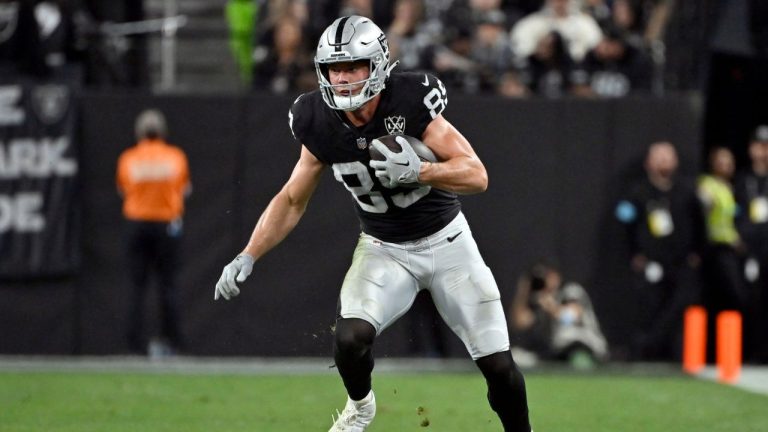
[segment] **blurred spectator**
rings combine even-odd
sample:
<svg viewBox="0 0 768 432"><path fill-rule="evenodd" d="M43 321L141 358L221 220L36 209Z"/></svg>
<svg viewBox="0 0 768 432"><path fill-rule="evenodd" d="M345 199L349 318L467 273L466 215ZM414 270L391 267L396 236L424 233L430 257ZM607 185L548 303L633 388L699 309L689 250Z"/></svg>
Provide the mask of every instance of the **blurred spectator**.
<svg viewBox="0 0 768 432"><path fill-rule="evenodd" d="M166 143L167 125L163 114L156 110L145 110L136 118L135 131L138 143L121 154L118 160L116 179L118 191L124 199L123 207L126 229L126 254L132 291L129 295L129 314L130 322L128 337L131 350L136 353L166 354L185 347L179 320L180 311L178 287L175 279L178 273L184 201L191 191L191 186L187 158L182 149ZM160 332L163 339L149 343L144 328L144 304L152 276L157 276L162 317Z"/></svg>
<svg viewBox="0 0 768 432"><path fill-rule="evenodd" d="M721 310L735 310L744 313L748 298L743 279L741 257L744 247L735 223L737 208L731 183L735 167L734 156L727 147L713 147L709 154L709 173L700 176L698 184L698 195L704 211L707 237L706 250L703 259L703 265L705 286L704 297L710 316L715 317ZM711 325L714 320L709 320ZM714 334L711 330L708 334Z"/></svg>
<svg viewBox="0 0 768 432"><path fill-rule="evenodd" d="M305 91L316 87L316 79L311 59L303 44L303 31L300 21L292 15L285 15L273 24L269 37L273 42L267 52L262 52L260 56L255 59L254 89L267 89L274 93L281 94L293 91Z"/></svg>
<svg viewBox="0 0 768 432"><path fill-rule="evenodd" d="M645 51L631 44L625 34L615 27L606 31L605 36L586 56L583 67L589 78L590 89L596 95L602 97L622 97L631 93L644 92L650 92L653 73L653 65L650 58L646 55Z"/></svg>
<svg viewBox="0 0 768 432"><path fill-rule="evenodd" d="M538 41L535 51L528 57L518 60L521 80L534 94L550 98L556 98L571 94L582 95L590 92L585 71L576 64L566 50L564 40L559 32L550 32Z"/></svg>
<svg viewBox="0 0 768 432"><path fill-rule="evenodd" d="M258 20L259 8L259 3L255 0L228 0L225 10L225 13L229 27L229 43L230 49L238 65L240 73L240 78L243 83L250 84L253 76L253 56L255 32L255 27Z"/></svg>
<svg viewBox="0 0 768 432"><path fill-rule="evenodd" d="M399 66L404 70L418 70L423 69L425 60L424 53L434 42L433 36L425 25L423 0L399 0L395 3L393 20L386 32L391 56L394 59L399 60Z"/></svg>
<svg viewBox="0 0 768 432"><path fill-rule="evenodd" d="M575 62L580 62L589 51L595 47L602 37L602 33L596 21L590 16L580 11L577 2L573 0L547 0L545 6L540 10L523 18L515 24L511 31L511 39L514 52L520 58L526 58L532 55L539 48L541 40L556 32L562 38L566 51Z"/></svg>
<svg viewBox="0 0 768 432"><path fill-rule="evenodd" d="M436 29L435 34L441 35L445 31L449 31L453 26L453 22L451 16L451 8L458 3L458 0L424 0L424 18L430 27Z"/></svg>
<svg viewBox="0 0 768 432"><path fill-rule="evenodd" d="M535 353L539 358L548 359L568 360L575 366L589 366L598 361L606 359L608 354L607 343L602 333L590 299L585 289L577 283L564 281L559 270L554 266L541 262L536 264L525 274L520 277L509 315L511 319L511 339L521 341L520 347Z"/></svg>
<svg viewBox="0 0 768 432"><path fill-rule="evenodd" d="M342 0L342 4L339 16L357 15L364 16L369 18L373 18L373 13L374 9L373 4L373 0Z"/></svg>
<svg viewBox="0 0 768 432"><path fill-rule="evenodd" d="M265 57L267 52L271 50L274 44L274 29L278 22L288 17L296 20L301 27L303 31L310 26L310 7L305 0L258 0L260 5L257 17L256 32L256 45L254 54L254 58L258 60ZM303 42L307 50L314 49L316 41L307 40Z"/></svg>
<svg viewBox="0 0 768 432"><path fill-rule="evenodd" d="M457 89L469 93L477 92L478 85L476 74L476 65L471 57L473 29L469 23L460 27L455 27L453 31L447 34L444 42L429 49L426 55L431 68L447 87Z"/></svg>
<svg viewBox="0 0 768 432"><path fill-rule="evenodd" d="M636 360L671 360L680 358L680 349L682 342L682 318L685 307L699 301L699 289L698 272L700 265L699 249L702 235L702 219L693 181L683 178L678 171L679 164L676 150L672 143L662 141L651 144L647 152L644 165L646 175L630 185L615 209L616 218L626 227L626 242L631 256L630 267L637 276L640 299L638 306L639 324L630 343L632 358Z"/></svg>
<svg viewBox="0 0 768 432"><path fill-rule="evenodd" d="M505 0L504 3L517 10L523 15L527 15L535 12L541 9L544 4L546 0Z"/></svg>
<svg viewBox="0 0 768 432"><path fill-rule="evenodd" d="M749 257L745 266L745 276L751 287L749 319L747 325L753 329L748 345L754 345L752 360L768 362L768 300L768 125L761 125L756 128L750 140L748 148L750 166L740 172L735 183L735 195L740 211L737 218L737 226L744 242Z"/></svg>
<svg viewBox="0 0 768 432"><path fill-rule="evenodd" d="M509 98L524 98L530 95L530 91L526 84L524 84L518 71L514 70L508 70L501 76L497 85L497 94Z"/></svg>
<svg viewBox="0 0 768 432"><path fill-rule="evenodd" d="M663 41L665 33L675 2L672 0L637 0L635 8L638 12L636 13L639 24L638 28L641 29L644 41L647 45L651 46L655 43ZM630 4L630 0L619 0L627 3Z"/></svg>
<svg viewBox="0 0 768 432"><path fill-rule="evenodd" d="M583 0L583 11L594 18L601 28L605 30L614 27L619 29L630 38L630 43L639 47L647 47L662 40L671 10L670 0Z"/></svg>
<svg viewBox="0 0 768 432"><path fill-rule="evenodd" d="M83 29L76 28L78 22L76 15L82 13L82 9L75 0L44 0L38 2L35 7L35 15L39 30L41 48L46 66L49 70L53 70L76 61L80 61L86 48L82 33Z"/></svg>
<svg viewBox="0 0 768 432"><path fill-rule="evenodd" d="M35 9L32 2L24 1L0 0L0 65L2 69L11 73L21 73L37 75L43 75L46 71L45 56L42 47L40 29L35 16Z"/></svg>
<svg viewBox="0 0 768 432"><path fill-rule="evenodd" d="M499 12L503 15L503 19L494 18L493 21L497 22L502 21L506 31L508 31L507 23L512 19L519 18L519 14L516 8L506 7L504 0L467 0L470 12L470 18L476 22L479 21L484 20L483 16L487 16ZM461 3L461 0L455 0L454 3Z"/></svg>
<svg viewBox="0 0 768 432"><path fill-rule="evenodd" d="M633 6L630 0L614 0L608 19L600 22L602 29L607 30L614 29L622 34L628 39L630 43L639 47L643 45L641 40L643 29L637 11Z"/></svg>
<svg viewBox="0 0 768 432"><path fill-rule="evenodd" d="M611 2L606 0L583 0L582 11L591 16L597 23L601 29L605 29L606 25L611 22L612 11ZM615 5L619 0L613 0L613 5Z"/></svg>
<svg viewBox="0 0 768 432"><path fill-rule="evenodd" d="M307 14L307 20L305 26L306 36L308 43L314 44L309 49L315 49L314 45L319 39L322 33L327 26L327 23L332 21L339 16L340 3L336 0L314 0L306 2Z"/></svg>
<svg viewBox="0 0 768 432"><path fill-rule="evenodd" d="M478 86L481 92L496 92L501 79L513 64L513 56L506 28L506 17L504 13L497 9L483 11L475 14L475 31L471 48L471 58L476 65Z"/></svg>
<svg viewBox="0 0 768 432"><path fill-rule="evenodd" d="M65 66L82 63L87 47L85 37L85 24L83 20L85 12L77 0L64 0L18 1L0 0L0 64L5 64L12 71L26 73L40 77L52 75Z"/></svg>

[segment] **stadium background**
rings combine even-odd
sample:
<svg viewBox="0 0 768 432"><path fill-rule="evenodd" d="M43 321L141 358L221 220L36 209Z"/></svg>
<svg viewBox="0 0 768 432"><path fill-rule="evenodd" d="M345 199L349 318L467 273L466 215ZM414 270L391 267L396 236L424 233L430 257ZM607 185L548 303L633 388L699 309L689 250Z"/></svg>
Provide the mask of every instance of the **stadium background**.
<svg viewBox="0 0 768 432"><path fill-rule="evenodd" d="M172 141L184 147L189 156L195 191L188 204L183 267L183 325L190 338L189 352L196 355L327 356L330 350L330 331L338 286L346 269L356 237L355 216L347 194L340 190L327 174L302 223L280 247L262 261L240 299L227 303L213 303L213 286L222 266L240 249L261 209L284 181L298 153L286 124L286 113L293 97L223 91L192 91L181 82L177 90L169 89L76 88L70 106L72 149L78 168L68 213L68 236L58 237L45 249L65 261L61 271L5 275L0 285L0 354L111 354L124 352L123 331L126 324L126 287L120 244L120 203L114 187L114 164L120 151L132 143L132 122L137 112L150 105L167 113ZM701 169L701 156L711 144L727 144L740 156L751 126L766 118L766 66L763 57L712 48L697 57L698 81L661 95L610 100L513 100L452 94L446 116L464 132L486 164L492 181L487 194L462 199L484 257L494 270L505 300L510 301L515 279L526 265L539 256L556 256L566 274L586 284L595 301L597 311L612 347L620 348L632 326L633 295L611 211L616 191L639 162L646 145L654 139L669 139L680 147L685 171L693 175ZM380 356L405 355L408 330L401 322L383 335L376 348ZM7 252L20 237L3 233L0 248ZM463 356L463 349L454 342L450 352ZM711 11L715 2L701 2L698 6ZM41 84L18 79L29 89ZM708 21L693 30L700 32L713 24ZM126 12L117 7L109 12L119 17ZM149 39L149 50L160 41ZM3 84L15 81L6 74ZM695 39L688 48L701 47Z"/></svg>

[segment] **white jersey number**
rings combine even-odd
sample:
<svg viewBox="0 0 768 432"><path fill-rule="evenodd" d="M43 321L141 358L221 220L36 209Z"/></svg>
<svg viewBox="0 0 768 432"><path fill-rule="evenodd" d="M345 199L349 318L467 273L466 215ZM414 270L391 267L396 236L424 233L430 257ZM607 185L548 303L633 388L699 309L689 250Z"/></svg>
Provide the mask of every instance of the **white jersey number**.
<svg viewBox="0 0 768 432"><path fill-rule="evenodd" d="M437 79L438 88L433 88L423 99L424 105L430 110L430 114L433 119L437 117L447 106L447 93L445 87L441 81Z"/></svg>
<svg viewBox="0 0 768 432"><path fill-rule="evenodd" d="M365 165L359 161L354 162L340 163L333 164L332 167L336 180L342 183L346 189L350 192L363 210L370 213L384 213L390 208L382 193L378 191L373 191L374 181ZM392 203L399 208L406 208L425 196L430 192L431 186L425 185L408 191L395 194L391 196Z"/></svg>

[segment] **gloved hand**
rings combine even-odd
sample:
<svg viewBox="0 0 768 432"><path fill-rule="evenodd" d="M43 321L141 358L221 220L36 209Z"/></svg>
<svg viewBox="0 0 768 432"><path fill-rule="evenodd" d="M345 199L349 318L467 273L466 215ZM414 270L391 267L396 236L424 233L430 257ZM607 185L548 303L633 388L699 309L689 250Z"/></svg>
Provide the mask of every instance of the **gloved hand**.
<svg viewBox="0 0 768 432"><path fill-rule="evenodd" d="M241 292L236 283L237 282L243 283L251 273L255 260L251 255L245 254L240 254L232 262L225 266L221 275L216 285L215 290L214 301L222 297L228 300L238 295Z"/></svg>
<svg viewBox="0 0 768 432"><path fill-rule="evenodd" d="M402 148L401 152L395 153L390 150L383 144L377 141L373 141L371 145L387 158L381 161L375 160L371 160L369 164L374 170L382 185L388 188L394 188L401 184L418 183L418 178L422 161L405 138L399 136L395 138Z"/></svg>

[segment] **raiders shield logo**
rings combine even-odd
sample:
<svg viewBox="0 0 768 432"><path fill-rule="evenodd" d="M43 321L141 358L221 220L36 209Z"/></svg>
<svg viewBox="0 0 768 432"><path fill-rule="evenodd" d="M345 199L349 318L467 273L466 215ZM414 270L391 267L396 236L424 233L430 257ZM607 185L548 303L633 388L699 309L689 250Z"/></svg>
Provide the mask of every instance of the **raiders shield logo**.
<svg viewBox="0 0 768 432"><path fill-rule="evenodd" d="M68 88L63 85L49 84L51 85L43 85L35 87L32 92L32 105L35 113L40 121L46 124L51 125L59 122L68 111L70 94Z"/></svg>
<svg viewBox="0 0 768 432"><path fill-rule="evenodd" d="M398 134L404 134L405 128L405 118L402 116L392 116L384 118L385 127L389 135Z"/></svg>

